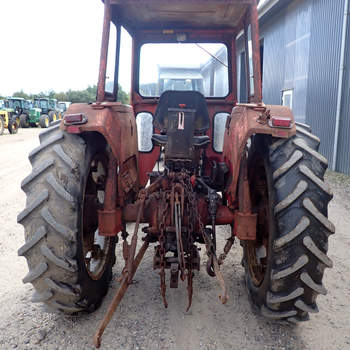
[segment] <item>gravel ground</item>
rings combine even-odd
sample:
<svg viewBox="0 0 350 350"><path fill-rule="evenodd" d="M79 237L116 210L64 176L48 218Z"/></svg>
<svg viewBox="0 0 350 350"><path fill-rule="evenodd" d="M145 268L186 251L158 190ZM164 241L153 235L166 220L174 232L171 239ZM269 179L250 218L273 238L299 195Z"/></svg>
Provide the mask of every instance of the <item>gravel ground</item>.
<svg viewBox="0 0 350 350"><path fill-rule="evenodd" d="M135 277L135 282L130 288L104 334L102 349L172 349L176 350L193 349L339 349L350 349L350 307L349 303L350 287L350 239L349 235L350 219L350 177L330 172L326 176L334 191L334 198L330 205L329 216L336 226L336 235L330 238L329 255L334 263L334 268L326 270L324 282L329 294L318 297L319 313L311 316L310 321L296 326L270 322L256 314L250 305L243 280L244 271L240 264L241 258L241 247L236 243L227 259L223 271L228 288L230 299L225 306L218 301L219 288L216 281L207 275L204 268L195 276L192 308L186 314L187 296L185 286L181 281L178 289L167 289L168 309L164 309L159 292L159 276L152 268L153 248L149 249ZM24 285L21 280L27 272L26 259L17 257L17 250L24 242L23 228L15 222L17 213L25 207L25 197L20 188L20 182L31 171L27 155L30 150L38 145L38 134L41 129L20 129L17 135L4 134L0 139L0 334L0 349L93 349L92 338L118 287L116 280L122 268L122 258L118 259L114 269L114 276L109 292L100 308L95 313L72 317L47 313L41 305L30 303L32 291L31 285ZM224 236L228 234L228 228L222 226L217 234L222 237L218 242L223 246ZM120 256L119 247L116 254Z"/></svg>

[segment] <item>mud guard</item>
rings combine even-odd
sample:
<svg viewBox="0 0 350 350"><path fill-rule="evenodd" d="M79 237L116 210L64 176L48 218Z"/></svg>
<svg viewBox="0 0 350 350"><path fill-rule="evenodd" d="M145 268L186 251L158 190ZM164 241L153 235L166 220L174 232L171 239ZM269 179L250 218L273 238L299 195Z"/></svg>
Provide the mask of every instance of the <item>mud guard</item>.
<svg viewBox="0 0 350 350"><path fill-rule="evenodd" d="M71 125L67 126L62 122L60 128L65 132L79 134L91 132L97 132L104 136L113 153L118 165L118 175L117 190L118 206L123 207L126 198L130 191L137 193L139 189L138 168L138 155L137 132L136 123L132 106L122 104L117 102L103 102L105 103L81 104L74 104L70 106L65 115L76 114L83 114L86 120L84 124Z"/></svg>
<svg viewBox="0 0 350 350"><path fill-rule="evenodd" d="M292 112L288 107L282 106L247 104L238 104L232 111L226 122L223 151L224 159L229 168L230 177L226 186L226 197L229 207L235 211L234 230L237 237L244 240L255 240L256 214L251 213L249 188L247 180L238 181L241 175L246 173L246 169L240 171L242 166L246 168L246 162L241 159L245 159L244 154L246 145L249 138L254 134L264 134L279 138L289 138L296 134L296 129ZM280 128L272 127L270 121L274 117L290 118L291 124L289 128Z"/></svg>

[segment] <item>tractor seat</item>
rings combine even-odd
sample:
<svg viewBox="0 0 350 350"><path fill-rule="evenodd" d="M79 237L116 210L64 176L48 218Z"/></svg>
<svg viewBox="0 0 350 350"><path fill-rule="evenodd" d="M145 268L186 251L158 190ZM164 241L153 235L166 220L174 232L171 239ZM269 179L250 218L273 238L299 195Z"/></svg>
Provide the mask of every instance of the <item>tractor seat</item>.
<svg viewBox="0 0 350 350"><path fill-rule="evenodd" d="M155 115L155 125L158 129L162 130L162 134L153 134L152 139L155 145L164 146L165 152L165 164L171 164L182 163L186 161L190 168L194 165L195 155L195 150L206 147L210 142L209 136L203 135L209 129L209 117L206 102L204 96L198 92L194 91L166 91L161 95Z"/></svg>
<svg viewBox="0 0 350 350"><path fill-rule="evenodd" d="M177 108L190 109L195 110L194 123L194 131L196 135L205 133L209 128L209 115L205 98L200 92L196 91L177 91L169 90L161 94L156 111L154 121L155 127L160 130L169 130L169 121L168 116L169 112L169 108Z"/></svg>

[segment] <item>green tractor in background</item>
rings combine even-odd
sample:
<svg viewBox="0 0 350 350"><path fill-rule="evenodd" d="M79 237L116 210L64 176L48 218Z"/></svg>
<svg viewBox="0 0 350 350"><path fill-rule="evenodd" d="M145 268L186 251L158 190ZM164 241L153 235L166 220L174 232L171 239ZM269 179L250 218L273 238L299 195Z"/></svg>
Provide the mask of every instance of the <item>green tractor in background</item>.
<svg viewBox="0 0 350 350"><path fill-rule="evenodd" d="M35 98L34 101L34 109L40 109L41 113L39 117L39 125L43 128L47 128L51 122L62 119L62 114L58 106L57 101L56 99L44 98Z"/></svg>
<svg viewBox="0 0 350 350"><path fill-rule="evenodd" d="M20 121L19 125L23 128L26 128L32 125L31 120L31 116L32 112L33 104L31 100L25 100L24 98L18 97L9 97L4 103L6 108L13 109Z"/></svg>
<svg viewBox="0 0 350 350"><path fill-rule="evenodd" d="M9 108L9 101L5 101L1 100L0 103L0 134L1 136L6 128L7 128L10 134L15 134L19 131L18 130L20 124L20 120L19 115L18 115L16 110L12 108Z"/></svg>
<svg viewBox="0 0 350 350"><path fill-rule="evenodd" d="M25 113L25 99L20 97L10 97L6 99L4 103L6 108L13 109L14 111L17 115L22 115L20 114Z"/></svg>
<svg viewBox="0 0 350 350"><path fill-rule="evenodd" d="M69 106L70 106L71 102L65 101L59 101L58 104L58 106L62 114L62 118L63 117L65 113Z"/></svg>
<svg viewBox="0 0 350 350"><path fill-rule="evenodd" d="M21 115L21 126L22 128L35 127L39 125L40 118L41 114L41 109L33 106L33 102L29 100L25 100L29 111L27 115Z"/></svg>

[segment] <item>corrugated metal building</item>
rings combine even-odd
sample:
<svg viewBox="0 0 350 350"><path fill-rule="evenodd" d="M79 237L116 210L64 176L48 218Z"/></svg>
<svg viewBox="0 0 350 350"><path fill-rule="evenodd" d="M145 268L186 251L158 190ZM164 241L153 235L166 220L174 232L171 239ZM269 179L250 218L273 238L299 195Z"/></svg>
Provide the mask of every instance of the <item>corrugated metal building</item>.
<svg viewBox="0 0 350 350"><path fill-rule="evenodd" d="M263 80L263 99L266 104L284 104L292 107L296 120L311 125L313 132L321 138L321 144L320 151L329 159L329 167L341 172L350 174L350 33L349 0L266 0L259 10ZM244 44L242 35L237 44L238 97L241 102L246 102ZM339 132L336 131L336 124L337 114L339 122ZM332 157L335 150L337 157ZM342 65L341 57L345 57ZM341 93L341 99L337 95Z"/></svg>

